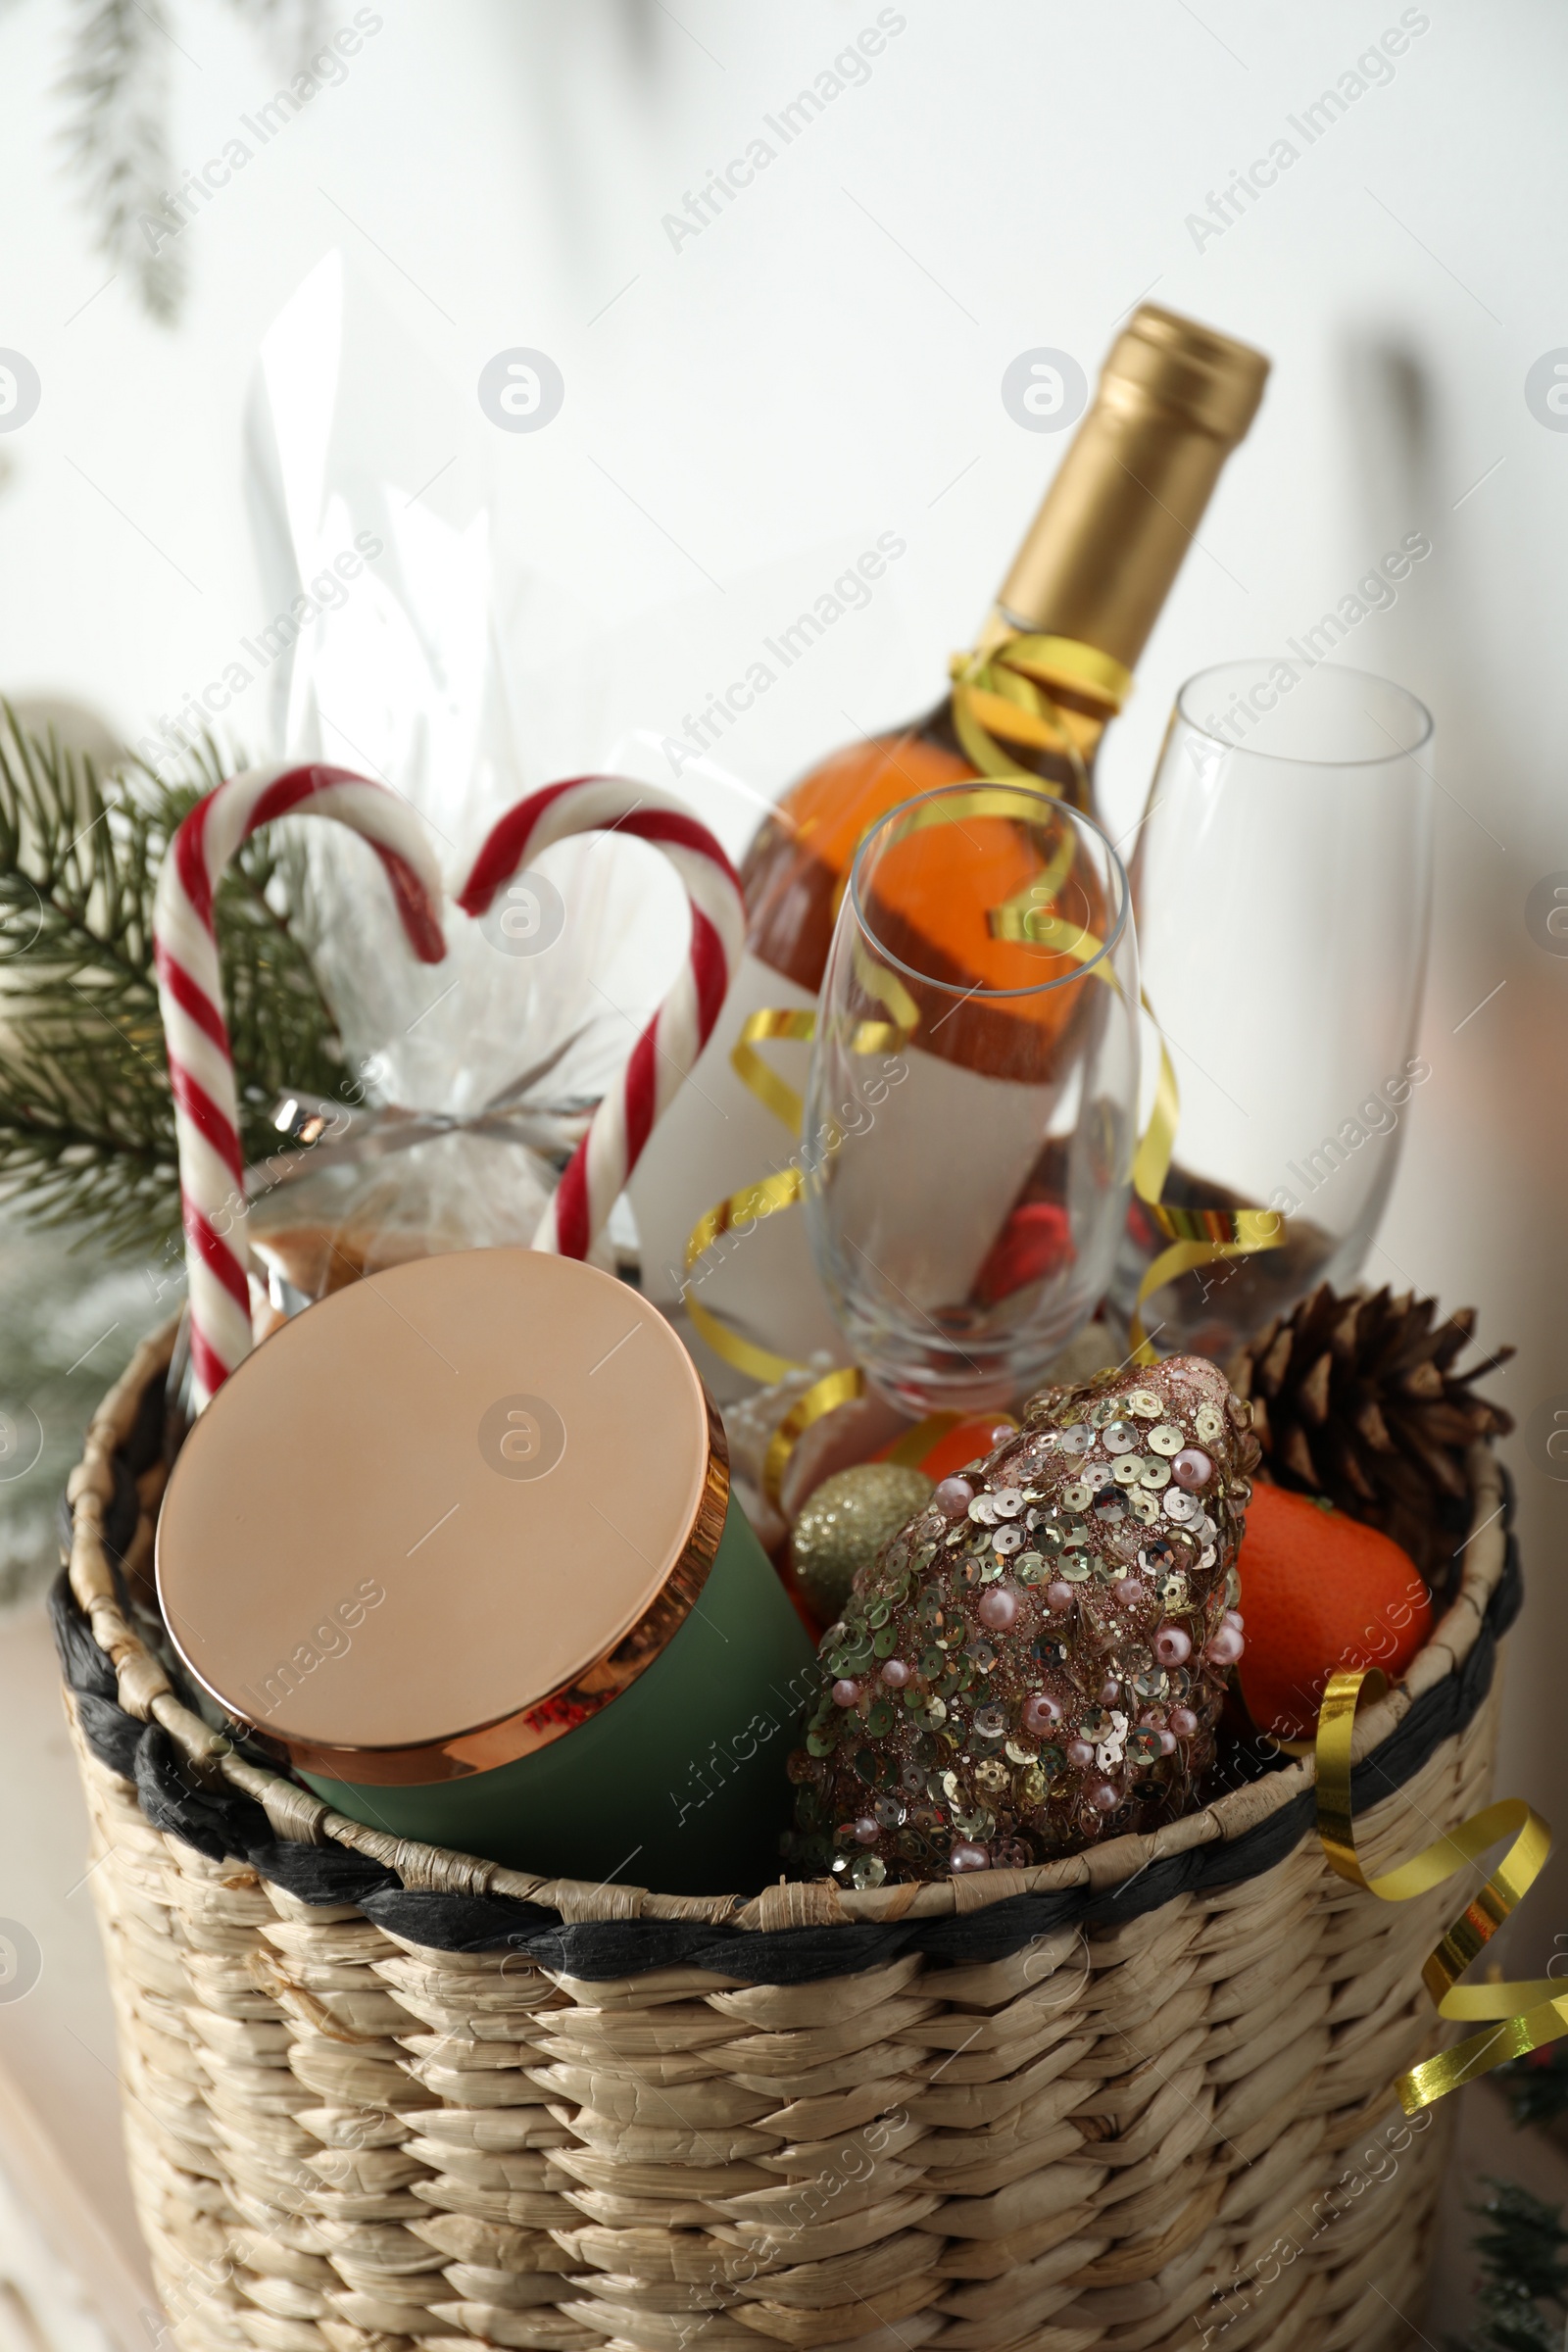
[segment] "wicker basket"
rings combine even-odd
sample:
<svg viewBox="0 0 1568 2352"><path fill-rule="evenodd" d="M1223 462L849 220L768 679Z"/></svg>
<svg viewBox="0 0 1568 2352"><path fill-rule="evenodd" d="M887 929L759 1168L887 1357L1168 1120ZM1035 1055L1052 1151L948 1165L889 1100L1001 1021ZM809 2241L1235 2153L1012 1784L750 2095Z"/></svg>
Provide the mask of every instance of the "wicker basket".
<svg viewBox="0 0 1568 2352"><path fill-rule="evenodd" d="M165 1341L147 1346L100 1410L70 1487L74 1541L55 1609L94 1831L94 1873L120 2021L131 2178L175 2341L195 2352L397 2352L412 2343L756 2352L763 2342L879 2352L1069 2352L1165 2345L1374 2352L1415 2320L1446 2132L1443 2108L1405 2124L1390 2083L1441 2037L1418 1973L1453 1895L1385 1906L1329 1874L1312 1836L1309 1760L1234 1790L1202 1814L1038 1870L860 1893L780 1884L754 1897L696 1899L541 1880L370 1832L227 1748L174 1696L142 1600L157 1502ZM1478 1448L1462 1592L1402 1684L1358 1727L1355 1791L1363 1854L1381 1869L1486 1801L1496 1725L1495 1645L1518 1601L1500 1472Z"/></svg>

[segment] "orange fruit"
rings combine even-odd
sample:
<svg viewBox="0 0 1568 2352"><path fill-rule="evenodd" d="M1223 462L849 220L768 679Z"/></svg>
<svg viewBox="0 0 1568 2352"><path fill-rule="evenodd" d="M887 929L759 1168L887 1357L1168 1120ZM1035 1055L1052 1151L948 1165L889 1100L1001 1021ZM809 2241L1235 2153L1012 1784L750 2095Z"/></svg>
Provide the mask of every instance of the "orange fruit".
<svg viewBox="0 0 1568 2352"><path fill-rule="evenodd" d="M1250 1504L1238 1564L1246 1649L1237 1671L1243 1698L1256 1728L1283 1738L1311 1738L1327 1678L1336 1671L1378 1666L1395 1682L1429 1638L1434 1614L1426 1587L1410 1556L1388 1537L1314 1498L1257 1482Z"/></svg>
<svg viewBox="0 0 1568 2352"><path fill-rule="evenodd" d="M961 1419L937 1437L915 1465L937 1482L961 1470L966 1463L991 1452L997 1430L1009 1422L1012 1418L998 1409L985 1414ZM891 1459L910 1434L905 1431L871 1456L878 1461Z"/></svg>

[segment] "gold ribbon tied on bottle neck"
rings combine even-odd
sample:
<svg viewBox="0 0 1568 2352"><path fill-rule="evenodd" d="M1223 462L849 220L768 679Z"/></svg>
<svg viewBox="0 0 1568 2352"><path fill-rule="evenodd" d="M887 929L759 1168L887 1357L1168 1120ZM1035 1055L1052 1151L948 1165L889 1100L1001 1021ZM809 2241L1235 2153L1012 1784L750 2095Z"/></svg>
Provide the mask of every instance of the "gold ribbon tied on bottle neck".
<svg viewBox="0 0 1568 2352"><path fill-rule="evenodd" d="M1087 808L1092 794L1087 761L1107 719L1120 710L1132 686L1132 673L1125 665L1083 642L1048 634L1032 634L996 624L986 630L977 649L952 657L950 670L954 728L962 749L981 778L1019 783L1059 797L1059 787L1004 750L1004 743L1059 754L1070 766L1078 805ZM1064 690L1099 707L1087 714L1055 699Z"/></svg>
<svg viewBox="0 0 1568 2352"><path fill-rule="evenodd" d="M1351 1796L1351 1741L1358 1704L1384 1695L1388 1684L1381 1670L1333 1674L1321 1704L1315 1743L1317 1828L1325 1857L1340 1877L1384 1902L1401 1902L1423 1895L1447 1882L1506 1838L1508 1850L1428 1957L1421 1975L1441 2018L1452 2022L1487 2022L1488 2029L1414 2066L1396 2079L1396 2089L1405 2113L1411 2115L1507 2061L1530 2053L1568 2034L1568 1984L1549 1979L1465 1986L1459 1981L1540 1876L1551 1849L1551 1832L1522 1798L1494 1802L1392 1871L1368 1879L1356 1851Z"/></svg>

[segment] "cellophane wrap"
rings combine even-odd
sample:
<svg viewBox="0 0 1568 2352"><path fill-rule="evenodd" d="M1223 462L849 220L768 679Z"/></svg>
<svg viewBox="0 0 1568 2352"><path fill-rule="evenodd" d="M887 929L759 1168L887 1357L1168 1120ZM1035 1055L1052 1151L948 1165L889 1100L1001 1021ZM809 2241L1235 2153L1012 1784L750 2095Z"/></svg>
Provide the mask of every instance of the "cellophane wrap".
<svg viewBox="0 0 1568 2352"><path fill-rule="evenodd" d="M569 1152L679 963L688 921L678 883L656 854L635 843L573 838L543 854L534 935L509 950L496 929L448 906L444 963L414 962L372 855L340 827L302 826L312 889L311 949L346 1051L340 1102L297 1107L321 1140L302 1152L281 1132L278 1155L250 1174L252 1249L269 1275L272 1308L291 1308L367 1271L433 1250L531 1241ZM522 560L500 561L461 402L423 354L332 253L307 278L264 337L247 416L247 483L268 624L254 651L267 656L270 748L280 757L326 760L388 783L425 817L454 889L498 814L552 776L524 749L529 729L500 615L524 604ZM634 1254L634 1236L621 1221L595 1246L595 1258L611 1267ZM449 451L458 462L426 484Z"/></svg>

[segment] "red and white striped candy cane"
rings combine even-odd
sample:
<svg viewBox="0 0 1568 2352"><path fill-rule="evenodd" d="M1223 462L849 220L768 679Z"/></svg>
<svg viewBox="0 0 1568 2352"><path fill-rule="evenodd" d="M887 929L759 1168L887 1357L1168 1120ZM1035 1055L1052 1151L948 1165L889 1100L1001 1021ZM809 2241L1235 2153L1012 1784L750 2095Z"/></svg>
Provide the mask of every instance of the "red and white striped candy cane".
<svg viewBox="0 0 1568 2352"><path fill-rule="evenodd" d="M481 849L457 903L471 916L482 916L503 885L553 843L573 835L610 830L653 843L662 850L682 878L691 908L689 959L657 1013L637 1041L619 1085L605 1096L561 1183L532 1244L539 1250L580 1258L586 1255L641 1155L654 1124L692 1069L717 1019L744 945L745 913L739 879L717 841L676 801L656 789L613 777L585 776L551 785L523 800L496 823Z"/></svg>
<svg viewBox="0 0 1568 2352"><path fill-rule="evenodd" d="M384 866L411 945L421 961L438 962L446 955L440 920L442 880L420 817L392 792L346 769L320 764L281 764L249 770L219 784L199 802L177 830L161 870L155 906L156 967L175 1112L188 1283L192 1366L199 1409L249 1351L252 1336L246 1266L244 1164L238 1129L238 1104L214 930L213 905L218 880L240 844L260 827L288 813L338 818L368 841Z"/></svg>

